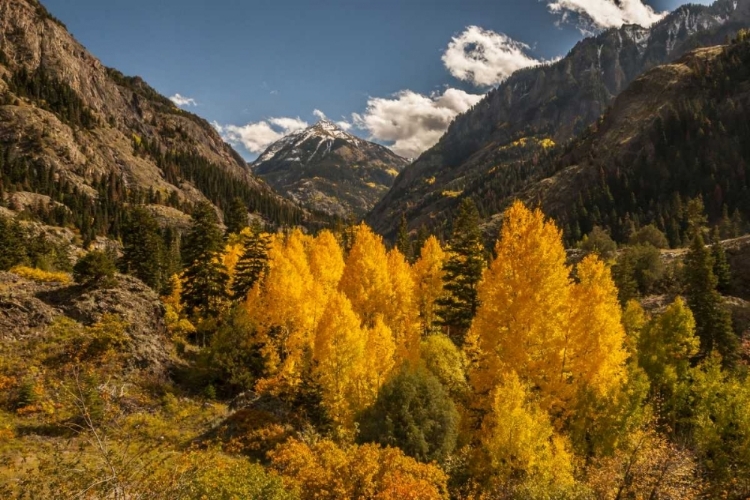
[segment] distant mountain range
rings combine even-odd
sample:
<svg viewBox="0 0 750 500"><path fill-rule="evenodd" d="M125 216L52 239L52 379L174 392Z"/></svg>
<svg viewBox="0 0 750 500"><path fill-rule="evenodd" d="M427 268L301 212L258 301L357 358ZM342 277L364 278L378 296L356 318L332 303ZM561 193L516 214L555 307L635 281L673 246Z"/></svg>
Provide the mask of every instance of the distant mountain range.
<svg viewBox="0 0 750 500"><path fill-rule="evenodd" d="M272 145L251 165L252 171L267 182L281 194L304 206L329 214L344 217L352 215L362 217L380 200L392 185L395 178L408 162L385 147L356 137L346 132L331 121L323 120L308 128L285 137Z"/></svg>
<svg viewBox="0 0 750 500"><path fill-rule="evenodd" d="M523 166L540 161L557 145L564 145L598 120L617 96L648 69L676 60L692 49L724 43L740 29L750 25L750 0L719 0L711 6L683 5L652 27L624 26L581 41L561 61L517 72L467 112L456 119L437 145L424 153L401 173L388 193L366 217L366 221L382 234L392 237L403 213L414 231L423 225L437 232L448 232L451 216L461 198L468 196L475 198L484 216L489 218L507 197L518 196L518 183L531 174ZM496 179L493 189L486 189L491 179Z"/></svg>

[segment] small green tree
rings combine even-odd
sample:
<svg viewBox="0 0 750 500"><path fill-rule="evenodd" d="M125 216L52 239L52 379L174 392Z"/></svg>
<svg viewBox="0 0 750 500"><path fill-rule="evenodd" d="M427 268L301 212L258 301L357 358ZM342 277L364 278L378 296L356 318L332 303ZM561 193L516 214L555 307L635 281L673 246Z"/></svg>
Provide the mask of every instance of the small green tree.
<svg viewBox="0 0 750 500"><path fill-rule="evenodd" d="M230 203L224 214L224 222L227 234L239 234L244 228L248 227L248 208L244 201L240 198L236 197Z"/></svg>
<svg viewBox="0 0 750 500"><path fill-rule="evenodd" d="M724 304L723 299L717 290L718 279L714 273L714 261L710 249L706 247L702 235L698 231L694 236L688 253L685 259L685 280L688 303L695 317L698 335L701 341L701 356L705 357L715 350L721 355L726 366L731 366L736 362L738 357L739 341L733 331L730 313Z"/></svg>
<svg viewBox="0 0 750 500"><path fill-rule="evenodd" d="M681 395L685 395L690 376L691 360L700 350L700 341L695 334L695 321L692 313L682 298L678 297L664 312L649 322L641 332L638 341L638 362L650 379L652 399L663 402L660 408L663 417L667 418L673 430L677 422L677 413L685 402L677 400Z"/></svg>
<svg viewBox="0 0 750 500"><path fill-rule="evenodd" d="M465 335L469 328L479 306L477 288L486 267L485 250L479 225L479 214L475 204L469 197L461 202L458 214L454 222L452 235L449 246L450 257L444 266L444 288L447 295L437 301L440 324L446 328L449 336L459 347L463 345Z"/></svg>
<svg viewBox="0 0 750 500"><path fill-rule="evenodd" d="M232 295L235 300L240 300L244 299L255 284L262 277L266 270L268 265L268 252L269 246L268 235L263 232L261 227L255 224L249 234L243 233L243 242L244 251L236 265L232 286Z"/></svg>
<svg viewBox="0 0 750 500"><path fill-rule="evenodd" d="M206 318L218 316L228 295L227 291L228 273L221 259L221 253L223 249L223 236L218 224L218 218L212 206L207 203L200 203L194 209L192 216L192 224L183 242L182 251L184 264L183 279L182 300L186 307L193 317L201 317Z"/></svg>
<svg viewBox="0 0 750 500"><path fill-rule="evenodd" d="M111 256L105 251L95 250L88 253L76 263L73 269L73 275L76 283L83 284L91 284L96 283L108 285L113 282L116 270L115 262Z"/></svg>
<svg viewBox="0 0 750 500"><path fill-rule="evenodd" d="M715 226L712 236L712 242L711 253L714 263L713 269L718 281L717 286L717 290L724 294L728 293L731 287L732 276L730 267L725 250L721 243L721 238L719 228Z"/></svg>
<svg viewBox="0 0 750 500"><path fill-rule="evenodd" d="M413 262L414 255L411 237L408 230L408 226L406 218L404 214L402 214L399 226L396 244L396 248L403 254L407 261Z"/></svg>
<svg viewBox="0 0 750 500"><path fill-rule="evenodd" d="M598 226L595 226L593 230L580 241L579 247L588 254L593 253L598 255L606 260L610 259L616 256L617 250L617 245L607 232Z"/></svg>
<svg viewBox="0 0 750 500"><path fill-rule="evenodd" d="M26 259L26 249L23 232L20 226L15 220L0 216L0 270L8 270L16 265L23 263Z"/></svg>
<svg viewBox="0 0 750 500"><path fill-rule="evenodd" d="M641 228L630 236L629 243L632 245L642 245L649 244L658 249L664 249L669 248L669 241L665 234L654 225L650 224Z"/></svg>
<svg viewBox="0 0 750 500"><path fill-rule="evenodd" d="M360 443L372 442L400 448L405 454L424 462L444 460L454 449L456 442L459 417L455 406L441 383L429 371L422 369L413 372L405 368L382 387L373 406L363 412L359 419L360 431L358 438Z"/></svg>
<svg viewBox="0 0 750 500"><path fill-rule="evenodd" d="M155 290L160 290L164 285L167 278L164 267L165 254L164 241L160 233L160 229L156 220L148 210L142 207L135 207L128 213L123 225L122 239L123 247L123 254L118 263L121 272L133 275Z"/></svg>

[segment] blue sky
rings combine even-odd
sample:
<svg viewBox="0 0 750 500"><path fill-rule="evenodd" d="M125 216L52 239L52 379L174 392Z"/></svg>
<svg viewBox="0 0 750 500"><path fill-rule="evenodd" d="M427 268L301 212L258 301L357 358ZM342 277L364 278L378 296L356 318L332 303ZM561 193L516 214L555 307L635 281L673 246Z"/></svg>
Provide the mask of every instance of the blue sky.
<svg viewBox="0 0 750 500"><path fill-rule="evenodd" d="M106 64L131 75L140 75L162 94L195 100L181 105L213 122L247 159L252 159L272 140L318 119L323 113L358 135L390 145L399 153L411 157L435 142L454 115L464 110L513 69L564 55L586 32L627 21L648 21L682 3L676 0L630 0L622 0L619 8L610 0L214 0L43 0L48 9L65 23L78 40ZM482 45L486 59L466 58L463 53Z"/></svg>

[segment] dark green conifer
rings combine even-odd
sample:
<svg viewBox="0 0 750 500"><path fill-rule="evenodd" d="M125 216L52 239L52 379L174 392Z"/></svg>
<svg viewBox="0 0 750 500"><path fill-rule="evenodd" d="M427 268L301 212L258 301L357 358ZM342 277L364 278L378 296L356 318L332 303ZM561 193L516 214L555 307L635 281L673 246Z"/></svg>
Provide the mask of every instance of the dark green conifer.
<svg viewBox="0 0 750 500"><path fill-rule="evenodd" d="M223 249L223 237L214 208L208 203L199 203L193 210L191 227L185 237L182 247L183 264L184 262L182 301L194 317L216 317L220 312L223 304L228 295L227 291L228 273L221 260L221 253Z"/></svg>
<svg viewBox="0 0 750 500"><path fill-rule="evenodd" d="M731 316L725 305L722 297L717 290L718 279L714 273L714 261L710 249L706 247L702 235L698 232L693 238L690 248L685 260L685 279L687 300L696 320L696 330L701 342L701 356L705 357L715 350L722 356L725 366L732 366L737 362L739 343L732 327Z"/></svg>
<svg viewBox="0 0 750 500"><path fill-rule="evenodd" d="M479 226L479 213L473 201L468 198L463 200L459 208L459 213L454 221L452 234L449 246L450 256L444 267L444 279L446 296L438 300L438 313L441 325L445 327L450 338L459 346L463 345L465 335L476 313L479 303L477 292L477 287L486 266L485 251Z"/></svg>
<svg viewBox="0 0 750 500"><path fill-rule="evenodd" d="M267 236L262 230L261 226L257 224L253 226L249 235L243 238L244 251L235 268L235 273L232 286L232 295L235 300L240 300L244 299L255 284L262 276L266 270L267 266L269 241Z"/></svg>
<svg viewBox="0 0 750 500"><path fill-rule="evenodd" d="M248 227L248 210L246 205L242 199L238 197L233 198L225 212L224 219L227 234L239 234L244 228Z"/></svg>
<svg viewBox="0 0 750 500"><path fill-rule="evenodd" d="M405 215L402 214L399 226L396 243L396 248L403 254L407 261L412 262L414 254L410 235L408 229L408 224Z"/></svg>
<svg viewBox="0 0 750 500"><path fill-rule="evenodd" d="M160 290L167 278L163 264L165 249L159 226L156 220L148 210L142 207L135 207L127 214L122 232L123 254L119 262L121 272L133 275L155 290Z"/></svg>

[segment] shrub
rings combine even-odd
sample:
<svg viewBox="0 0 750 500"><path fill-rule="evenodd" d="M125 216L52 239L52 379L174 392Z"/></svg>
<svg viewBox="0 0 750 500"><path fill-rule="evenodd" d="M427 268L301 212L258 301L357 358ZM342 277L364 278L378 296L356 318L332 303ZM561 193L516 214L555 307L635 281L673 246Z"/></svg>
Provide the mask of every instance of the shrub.
<svg viewBox="0 0 750 500"><path fill-rule="evenodd" d="M459 416L454 404L448 395L446 390L437 378L425 369L413 372L406 370L402 371L383 386L374 405L363 412L359 420L361 431L358 438L361 443L374 442L386 446L395 446L402 449L404 453L421 461L428 462L433 460L442 461L452 452L456 444Z"/></svg>
<svg viewBox="0 0 750 500"><path fill-rule="evenodd" d="M87 284L97 282L110 283L114 278L116 268L114 260L106 253L102 251L95 250L90 252L78 261L74 267L73 274L76 283Z"/></svg>
<svg viewBox="0 0 750 500"><path fill-rule="evenodd" d="M21 277L39 282L50 283L57 283L68 284L72 282L73 280L70 274L63 272L51 272L25 266L16 266L9 271Z"/></svg>

